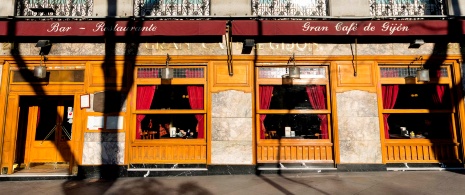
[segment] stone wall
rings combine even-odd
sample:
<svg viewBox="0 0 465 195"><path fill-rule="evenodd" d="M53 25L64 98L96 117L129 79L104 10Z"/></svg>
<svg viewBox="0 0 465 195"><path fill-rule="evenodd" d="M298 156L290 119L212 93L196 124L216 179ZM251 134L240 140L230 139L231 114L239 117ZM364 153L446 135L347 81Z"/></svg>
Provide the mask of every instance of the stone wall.
<svg viewBox="0 0 465 195"><path fill-rule="evenodd" d="M377 94L358 90L345 92L336 94L337 108L337 113L339 145L340 161L341 164L348 163L356 163L369 164L382 163L382 159L380 137L380 130L378 114L377 98Z"/></svg>
<svg viewBox="0 0 465 195"><path fill-rule="evenodd" d="M132 43L128 48L125 43L115 43L115 51L110 52L116 55L138 55L142 56L159 55L166 56L167 52L171 55L227 55L225 43L142 43L138 44ZM355 55L355 44L330 44L308 43L259 43L256 47L256 54L261 56L282 55L311 56L325 56L346 55L350 56ZM357 55L381 55L385 56L392 55L433 55L431 54L441 55L448 54L457 55L461 54L459 43L450 43L442 44L426 43L418 49L409 49L409 43L386 43L384 44L357 44ZM48 56L65 56L88 55L96 56L105 55L105 45L102 43L52 43L51 51ZM21 43L15 46L20 51L20 55L29 56L38 56L41 48L35 47L35 43ZM242 43L233 42L232 53L234 56L239 55L255 55L255 53L247 54L241 54L242 47ZM0 55L10 55L10 50L13 45L10 43L2 43L0 50Z"/></svg>
<svg viewBox="0 0 465 195"><path fill-rule="evenodd" d="M253 133L252 108L252 94L232 90L212 94L212 106L211 151L211 160L212 164L253 164L253 147L252 143Z"/></svg>
<svg viewBox="0 0 465 195"><path fill-rule="evenodd" d="M84 141L83 152L82 165L120 165L124 164L125 144L125 132L117 133L91 133L89 132L84 134Z"/></svg>

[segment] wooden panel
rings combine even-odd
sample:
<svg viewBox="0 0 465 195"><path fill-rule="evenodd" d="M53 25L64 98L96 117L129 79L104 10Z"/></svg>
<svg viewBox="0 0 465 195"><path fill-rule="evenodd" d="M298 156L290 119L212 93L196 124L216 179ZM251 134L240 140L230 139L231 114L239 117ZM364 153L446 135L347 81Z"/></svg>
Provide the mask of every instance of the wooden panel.
<svg viewBox="0 0 465 195"><path fill-rule="evenodd" d="M330 163L333 163L332 152L333 147L331 143L308 143L304 144L300 143L260 143L257 147L257 163L271 163L282 162L286 163L305 162Z"/></svg>
<svg viewBox="0 0 465 195"><path fill-rule="evenodd" d="M242 62L238 61L233 63L233 76L229 75L228 66L226 62L212 62L211 69L210 67L211 74L209 74L210 79L213 93L218 91L234 89L240 90L246 92L250 92L252 89L253 71L252 66L250 62Z"/></svg>
<svg viewBox="0 0 465 195"><path fill-rule="evenodd" d="M41 90L42 90L47 93L51 92L55 94L53 95L70 94L68 93L83 92L84 90L84 85L82 84L73 84L63 85L55 84L52 84L48 85L40 85ZM23 93L28 92L36 92L37 85L28 85L30 84L22 85L23 84L19 85L14 84L16 85L10 85L10 93L15 93L15 92L19 93L19 92Z"/></svg>
<svg viewBox="0 0 465 195"><path fill-rule="evenodd" d="M90 85L92 87L100 86L104 86L106 84L116 84L116 86L123 86L123 82L127 79L123 78L124 72L124 66L122 65L117 65L114 67L110 67L106 66L103 70L100 64L92 64L91 66Z"/></svg>
<svg viewBox="0 0 465 195"><path fill-rule="evenodd" d="M2 163L1 167L8 167L8 174L12 174L12 169L14 161L14 155L16 135L17 131L18 109L19 100L18 96L9 96L8 98L8 102L6 116L5 131L3 139L3 142Z"/></svg>
<svg viewBox="0 0 465 195"><path fill-rule="evenodd" d="M130 149L131 153L129 161L134 164L141 163L201 163L206 164L206 144L201 145L191 144L155 144L133 144Z"/></svg>
<svg viewBox="0 0 465 195"><path fill-rule="evenodd" d="M338 83L338 87L352 86L361 87L369 87L374 86L373 78L373 63L371 62L339 62L337 63ZM356 75L354 75L354 74L356 70ZM356 64L353 63L358 63Z"/></svg>
<svg viewBox="0 0 465 195"><path fill-rule="evenodd" d="M459 162L459 158L457 154L458 147L458 143L446 142L431 142L427 140L414 141L410 141L386 140L385 145L385 149L386 153L382 156L386 156L386 163L422 163L445 162Z"/></svg>

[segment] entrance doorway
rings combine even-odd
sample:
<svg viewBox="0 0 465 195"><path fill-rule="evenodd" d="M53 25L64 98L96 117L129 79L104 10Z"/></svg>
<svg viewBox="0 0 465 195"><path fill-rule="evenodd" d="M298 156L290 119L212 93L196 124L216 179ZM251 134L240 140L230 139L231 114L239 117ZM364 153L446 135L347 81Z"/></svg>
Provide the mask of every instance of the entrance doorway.
<svg viewBox="0 0 465 195"><path fill-rule="evenodd" d="M15 158L15 172L49 172L54 169L54 172L69 172L69 164L72 160L72 155L70 146L72 137L74 98L73 96L21 96L19 104L19 110L18 131Z"/></svg>

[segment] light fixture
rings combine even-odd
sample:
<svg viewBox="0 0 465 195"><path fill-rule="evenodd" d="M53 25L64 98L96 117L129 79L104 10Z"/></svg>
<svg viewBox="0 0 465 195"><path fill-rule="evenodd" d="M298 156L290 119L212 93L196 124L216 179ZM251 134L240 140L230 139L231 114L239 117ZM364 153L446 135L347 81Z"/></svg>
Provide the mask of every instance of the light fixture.
<svg viewBox="0 0 465 195"><path fill-rule="evenodd" d="M241 54L250 54L252 50L252 49L255 45L255 40L253 39L246 39L243 41L243 45Z"/></svg>
<svg viewBox="0 0 465 195"><path fill-rule="evenodd" d="M407 76L405 78L405 83L408 84L415 84L416 82L416 81L415 77L410 75L410 65L414 63L416 60L416 59L410 63L407 68Z"/></svg>
<svg viewBox="0 0 465 195"><path fill-rule="evenodd" d="M171 80L173 77L173 69L169 68L169 62L171 59L171 58L168 53L167 55L166 62L166 67L162 69L161 74L161 79L164 80Z"/></svg>
<svg viewBox="0 0 465 195"><path fill-rule="evenodd" d="M42 61L45 61L45 56L41 55L40 58L41 56L40 62L40 66L35 66L33 72L34 76L38 78L42 79L46 77L46 66L42 66Z"/></svg>
<svg viewBox="0 0 465 195"><path fill-rule="evenodd" d="M421 63L421 67L418 71L417 69L417 73L416 75L419 82L429 82L430 80L429 74L429 70L424 68L422 63ZM422 62L423 58L421 55L418 59L418 60L422 60L420 61Z"/></svg>
<svg viewBox="0 0 465 195"><path fill-rule="evenodd" d="M283 85L292 85L292 80L295 79L300 79L300 68L295 65L295 54L293 54L292 57L290 57L287 63L288 66L286 68L286 74L282 75L282 81ZM293 65L294 66L289 66L289 65L292 61ZM288 71L289 69L289 73Z"/></svg>
<svg viewBox="0 0 465 195"><path fill-rule="evenodd" d="M36 43L36 47L40 47L41 48L39 53L40 57L40 66L38 66L34 67L33 73L35 77L41 79L45 78L47 73L46 69L46 65L42 66L43 62L45 65L45 61L48 59L44 56L47 55L49 53L52 45L49 40L40 40Z"/></svg>
<svg viewBox="0 0 465 195"><path fill-rule="evenodd" d="M288 66L289 71L289 77L293 79L300 79L300 68L295 65L295 54L293 54L291 58L290 56L290 59L289 59L287 64L289 65L290 62L294 63L293 64L293 66Z"/></svg>
<svg viewBox="0 0 465 195"><path fill-rule="evenodd" d="M425 44L424 40L422 39L415 39L414 42L412 42L409 47L410 48L418 48L424 44Z"/></svg>
<svg viewBox="0 0 465 195"><path fill-rule="evenodd" d="M36 43L35 47L39 47L41 48L39 52L39 55L48 55L51 49L52 44L51 43L49 40L40 40Z"/></svg>

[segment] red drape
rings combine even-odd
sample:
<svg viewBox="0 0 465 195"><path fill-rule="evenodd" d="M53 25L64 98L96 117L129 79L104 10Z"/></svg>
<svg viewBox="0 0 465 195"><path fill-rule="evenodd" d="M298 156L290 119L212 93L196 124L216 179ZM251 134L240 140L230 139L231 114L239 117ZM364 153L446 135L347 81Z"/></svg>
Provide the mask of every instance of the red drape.
<svg viewBox="0 0 465 195"><path fill-rule="evenodd" d="M436 85L436 93L433 93L433 100L434 104L435 104L440 108L443 102L443 98L445 93L446 86L444 85ZM451 136L453 132L452 122L453 121L449 120L449 129Z"/></svg>
<svg viewBox="0 0 465 195"><path fill-rule="evenodd" d="M259 93L260 101L259 103L260 109L269 109L272 96L273 92L273 86L259 86ZM266 117L266 115L262 114L260 116L260 138L263 139L265 138L265 130L264 121Z"/></svg>
<svg viewBox="0 0 465 195"><path fill-rule="evenodd" d="M326 103L325 98L326 90L326 86L322 85L313 85L311 86L306 86L306 91L311 104L314 109L326 109ZM329 138L328 133L328 119L326 114L319 114L318 117L319 117L321 121L320 128L322 136L322 139L327 139Z"/></svg>
<svg viewBox="0 0 465 195"><path fill-rule="evenodd" d="M154 85L147 86L143 86L139 85L141 86L137 86L136 106L136 110L143 109L150 109L154 94L156 90L156 86ZM145 117L147 115L142 114L138 114L136 118L137 121L136 126L136 139L140 139L140 134L142 130L141 127L141 122Z"/></svg>
<svg viewBox="0 0 465 195"><path fill-rule="evenodd" d="M37 115L36 128L36 130L39 125L40 119L40 106L38 106Z"/></svg>
<svg viewBox="0 0 465 195"><path fill-rule="evenodd" d="M203 109L204 107L204 91L203 86L188 86L187 89L189 98L189 102L192 109ZM197 134L197 138L204 138L205 129L204 126L204 115L202 114L196 114L195 117L197 119L198 123L196 128ZM202 71L198 70L199 71L193 70L195 71L186 70L186 77L189 78L195 78L199 77L202 73Z"/></svg>
<svg viewBox="0 0 465 195"><path fill-rule="evenodd" d="M187 89L189 97L189 102L192 109L203 109L204 103L204 97L203 86L188 86ZM204 115L202 114L196 114L195 117L196 118L198 122L196 132L197 130L197 138L204 138Z"/></svg>
<svg viewBox="0 0 465 195"><path fill-rule="evenodd" d="M433 94L433 99L434 103L438 105L442 104L443 100L443 97L445 93L445 86L443 85L436 85L436 92L437 93Z"/></svg>
<svg viewBox="0 0 465 195"><path fill-rule="evenodd" d="M397 85L384 85L383 84L382 89L383 109L390 109L394 108L398 94L399 90L399 86ZM387 113L383 114L384 123L384 127L385 139L389 139L389 128L388 121L387 121L390 114L385 114Z"/></svg>

